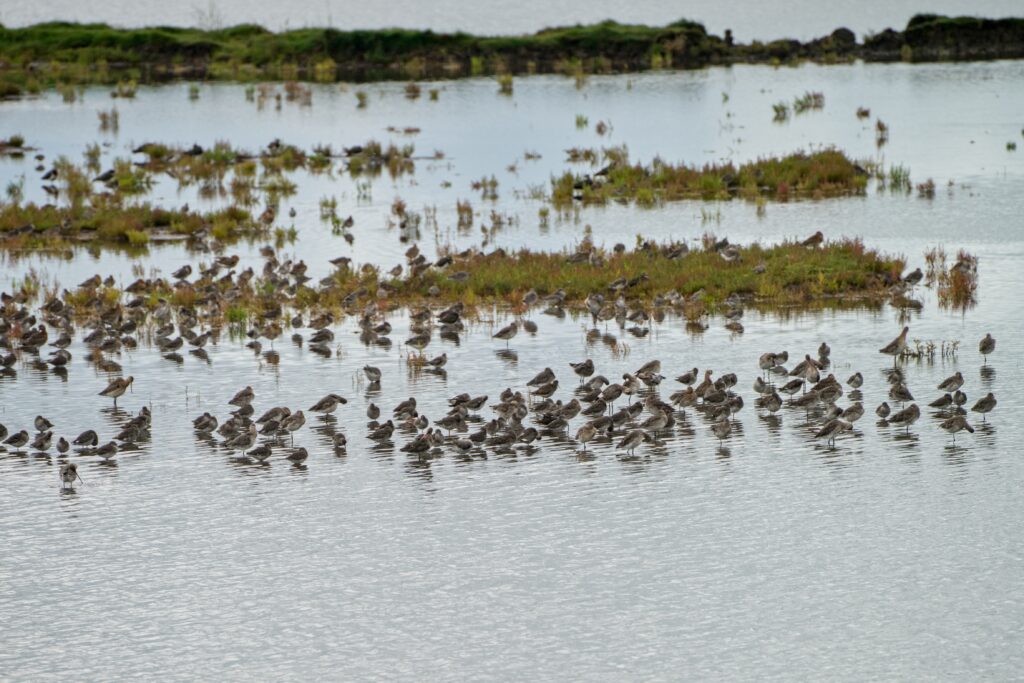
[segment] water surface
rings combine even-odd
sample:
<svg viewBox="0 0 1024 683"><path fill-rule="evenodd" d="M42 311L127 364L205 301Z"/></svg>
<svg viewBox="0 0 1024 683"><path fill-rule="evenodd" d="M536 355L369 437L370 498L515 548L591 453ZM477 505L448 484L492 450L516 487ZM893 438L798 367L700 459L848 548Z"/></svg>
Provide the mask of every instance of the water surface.
<svg viewBox="0 0 1024 683"><path fill-rule="evenodd" d="M85 347L76 339L67 381L23 363L0 382L0 422L17 431L42 412L69 438L90 427L107 439L144 404L153 410L152 440L104 467L92 456L74 455L85 483L64 494L57 489L57 456L0 453L0 671L12 679L143 677L442 679L579 678L597 679L1016 678L1024 666L1019 646L1024 616L1020 511L1022 341L1015 303L1024 248L1018 191L1024 166L1004 145L1020 132L1022 66L1006 64L753 68L593 79L582 91L560 77L517 79L513 98L501 98L489 79L446 83L439 102L405 100L398 84L370 86L371 107L356 111L352 93L318 86L312 107L257 111L234 84L205 87L197 103L178 85L144 89L133 102L118 102L122 126L105 160L145 140L208 144L220 138L254 148L277 136L300 145L388 139L387 125L418 125L417 150L444 149L443 163L419 162L414 176L374 181L371 201L358 202L348 176L303 178L293 200L300 239L281 254L306 259L314 276L327 272L326 257L341 254L390 267L407 247L385 225L392 198L438 207L438 234L425 233L420 246L481 244L480 220L468 235L454 229L454 200L520 217L487 245L562 248L579 240L588 224L597 243L633 242L636 236L695 239L706 229L742 242L811 234L856 235L919 266L928 247L966 248L979 257L978 307L965 311L942 310L932 290L919 290L925 308L908 319L914 339L962 342L957 356L907 365L908 383L921 404L938 396L935 385L959 369L971 402L993 390L1000 405L974 435L947 436L928 409L909 433L876 424L871 411L886 395L884 345L907 320L893 308L790 314L746 312L744 335L730 335L717 315L703 334L692 334L672 315L639 338L613 324L598 329L620 342L588 341L589 320L531 314L540 331L505 344L489 337L509 314L485 311L456 345L435 337L425 353L450 355L446 376L411 372L404 359L409 320L396 311L392 347L362 346L351 318L334 326L339 352L324 360L283 337L275 343L281 363L271 366L227 333L211 346L209 364L189 355L178 365L145 344L116 358L137 381L116 412L100 392L109 378L84 362ZM568 401L575 383L567 364L589 356L610 379L659 357L663 364L662 398L675 389L672 377L694 366L737 372L745 405L731 438L721 445L699 411L687 410L660 445L644 445L629 459L607 439L592 443L587 457L565 436L547 435L530 449L443 454L424 462L399 451L409 433L379 445L366 438L365 408L417 396L422 413L438 419L452 395L518 389L546 365L563 381L557 397ZM762 218L745 202L591 209L542 229L527 189L564 170L564 147L609 144L592 130L599 118L612 121L611 144L627 143L634 159L741 160L819 143L909 166L916 182L932 176L941 188L933 200L876 191L864 197L770 205ZM753 409L757 356L768 349L810 354L826 340L840 381L859 369L868 415L833 450L811 438L815 426L803 410L787 408L770 420ZM193 435L188 422L206 409L226 418L228 398L246 383L254 387L258 412L278 403L305 409L330 390L350 399L331 424L312 418L295 440L312 454L303 469L276 456L268 467L237 464L228 450ZM55 95L3 105L4 129L21 132L48 155L80 158L86 142L98 138L95 111L112 106L104 91L88 90L84 102L66 106ZM129 282L133 269L169 271L197 257L171 246L142 255L6 258L3 289L31 269L71 286L99 270ZM780 125L771 124L771 102L823 89L827 108ZM315 218L324 195L339 196L339 212L357 217L351 247ZM871 124L855 119L857 105L890 123L890 143L877 151ZM472 180L493 172L501 181L497 203L483 202L468 189ZM211 206L163 181L153 192L155 202ZM0 183L27 174L26 192L38 192L29 161L4 160ZM987 331L1000 343L987 368L975 349ZM385 373L379 390L360 379L367 362ZM349 437L348 453L336 454L329 439L339 429ZM230 249L258 267L258 243ZM581 112L592 124L580 132L572 122Z"/></svg>

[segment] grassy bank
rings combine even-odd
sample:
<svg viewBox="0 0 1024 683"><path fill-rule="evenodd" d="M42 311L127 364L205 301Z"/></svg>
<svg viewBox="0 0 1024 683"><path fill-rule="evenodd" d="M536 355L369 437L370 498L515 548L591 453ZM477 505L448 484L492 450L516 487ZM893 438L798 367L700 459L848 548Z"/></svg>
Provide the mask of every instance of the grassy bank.
<svg viewBox="0 0 1024 683"><path fill-rule="evenodd" d="M0 96L10 96L58 83L114 82L125 77L146 80L180 77L186 78L361 80L389 78L452 77L487 74L547 72L584 73L630 72L654 68L697 68L713 64L748 63L789 63L804 59L832 62L858 59L921 61L935 59L1009 58L1024 56L1024 19L988 20L919 15L902 31L886 30L858 44L852 31L840 28L828 36L807 42L783 40L742 44L708 33L701 24L683 20L660 27L603 22L598 24L547 29L529 35L489 36L397 29L362 31L308 28L274 33L256 25L242 25L216 30L167 27L121 29L102 24L48 23L20 28L0 28Z"/></svg>
<svg viewBox="0 0 1024 683"><path fill-rule="evenodd" d="M864 192L869 175L868 171L849 158L841 151L831 148L809 153L799 152L782 157L763 158L737 166L733 163L709 164L699 167L682 164L676 165L658 160L649 165L629 164L622 148L603 151L609 166L594 176L566 173L552 180L551 201L558 207L566 207L575 199L589 204L601 204L610 201L634 201L641 205L654 205L663 201L686 199L726 199L736 196L752 199L766 197L783 201L791 197L827 197L859 194Z"/></svg>

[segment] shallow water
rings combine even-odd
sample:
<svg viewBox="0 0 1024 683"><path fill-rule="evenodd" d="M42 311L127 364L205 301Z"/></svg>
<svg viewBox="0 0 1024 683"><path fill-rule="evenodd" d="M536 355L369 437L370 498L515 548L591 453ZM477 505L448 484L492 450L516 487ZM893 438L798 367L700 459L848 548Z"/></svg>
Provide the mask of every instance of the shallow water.
<svg viewBox="0 0 1024 683"><path fill-rule="evenodd" d="M410 372L404 361L407 318L394 313L391 349L362 346L352 319L334 327L341 352L326 360L279 338L280 364L271 366L226 334L211 347L209 365L188 354L179 365L144 345L117 358L137 384L118 404L128 414L152 406L152 441L104 466L93 456L73 455L85 482L69 493L57 490L58 457L0 453L0 672L11 678L331 678L623 678L1014 678L1024 666L1019 644L1024 615L1019 493L1023 480L1020 382L1024 349L1015 303L1024 248L1018 197L1024 162L1003 145L1019 133L1024 65L1007 63L961 65L752 68L593 79L581 92L561 78L517 79L513 98L500 98L491 80L448 82L439 102L404 100L400 84L373 86L370 109L356 111L353 94L318 88L312 108L256 111L236 85L211 86L193 104L179 85L144 90L122 109L118 150L148 140L209 143L220 138L255 147L276 136L301 145L386 138L386 125L420 125L417 150L445 149L445 164L418 163L415 176L374 182L373 202L357 205L349 178L302 180L295 200L300 241L284 250L308 261L313 276L326 272L325 255L346 254L390 267L405 248L383 222L395 194L418 206L437 203L440 225L452 224L456 198L470 198L469 181L493 172L501 179L496 210L522 216L491 244L559 248L575 242L589 223L597 243L697 236L706 229L740 242L806 234L862 235L868 245L907 255L912 269L930 246L965 247L979 257L978 307L965 312L941 311L931 290L920 290L926 308L909 319L913 339L962 341L957 357L907 365L908 384L922 406L940 394L933 387L959 368L971 403L993 390L1000 404L975 434L946 435L928 409L910 432L876 425L872 411L888 392L882 371L892 363L875 351L897 333L903 320L893 308L794 315L746 313L744 335L730 336L717 316L705 334L690 334L671 316L642 338L610 326L620 346L587 341L588 320L531 314L540 331L505 344L489 337L508 317L485 314L456 345L435 337L425 353L450 355L446 376ZM442 416L449 396L519 389L545 365L557 371L566 401L575 383L567 364L588 357L612 380L655 357L663 361L663 399L677 387L671 378L694 366L736 372L744 401L731 438L720 445L700 411L687 410L660 445L643 445L632 460L606 440L591 443L586 457L566 438L548 434L530 449L443 454L424 463L398 450L411 436L398 430L389 446L366 439L366 403L388 409L411 395L432 419ZM579 219L537 228L537 202L513 194L567 167L559 150L574 144L601 145L592 123L612 119L612 144L627 143L634 158L743 159L809 144L835 144L857 156L875 155L873 132L852 115L857 105L870 106L893 130L884 159L910 166L915 181L933 176L940 188L934 200L872 192L863 198L771 204L761 219L749 203L678 203L650 211L626 207L583 210ZM814 352L821 340L830 343L836 377L863 371L865 416L834 450L814 441L806 412L786 407L775 421L756 414L751 387L761 351ZM278 403L305 409L330 390L349 398L333 424L311 418L295 439L312 454L302 469L275 455L268 467L237 464L228 451L194 436L188 421L207 409L224 419L231 394L252 384L258 412ZM76 339L68 379L24 365L0 381L0 421L15 432L42 412L69 438L92 427L108 440L127 417L97 395L109 379L84 362L85 346ZM78 155L96 135L96 110L112 103L102 91L89 91L84 104L65 105L55 96L3 105L4 125L52 155ZM173 246L140 259L80 253L71 262L35 257L5 262L3 288L31 267L71 285L99 270L129 281L133 264L166 272L195 258ZM357 218L356 240L350 248L315 219L317 199L330 192ZM826 109L772 125L770 103L808 89L825 90ZM976 344L989 331L999 347L984 370ZM502 170L528 148L543 155L514 174ZM153 195L172 204L197 199L162 184ZM360 379L367 362L384 370L379 391ZM28 162L3 161L0 182L28 171ZM338 456L330 445L332 429L348 435L348 453ZM469 236L450 235L457 244L480 244L478 225ZM230 250L254 264L258 244ZM590 131L573 128L576 113L590 115ZM721 216L702 222L701 208Z"/></svg>

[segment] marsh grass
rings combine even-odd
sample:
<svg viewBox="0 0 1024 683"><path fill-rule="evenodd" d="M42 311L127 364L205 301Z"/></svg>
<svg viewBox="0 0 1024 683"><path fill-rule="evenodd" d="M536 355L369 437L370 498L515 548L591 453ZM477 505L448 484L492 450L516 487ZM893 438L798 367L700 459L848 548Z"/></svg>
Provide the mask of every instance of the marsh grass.
<svg viewBox="0 0 1024 683"><path fill-rule="evenodd" d="M210 236L227 243L246 237L257 237L266 233L247 211L235 206L204 214L158 208L146 203L127 206L118 201L96 198L89 205L80 199L65 207L45 205L10 203L0 204L0 248L12 251L51 248L73 244L86 244L104 246L139 246L151 241L154 236L189 238L203 238ZM126 183L135 182L129 178Z"/></svg>
<svg viewBox="0 0 1024 683"><path fill-rule="evenodd" d="M672 289L685 296L703 290L705 303L721 302L733 294L778 304L804 302L817 297L886 297L886 285L899 278L904 262L865 248L859 240L840 240L819 249L808 249L791 242L768 247L756 244L741 249L741 262L728 264L717 252L705 250L692 252L680 259L669 259L663 247L614 254L598 250L586 262L573 262L567 253L547 253L524 251L513 253L497 252L457 259L453 267L470 275L464 283L449 279L444 272L429 270L416 278L387 281L391 300L400 301L428 297L430 288L437 287L442 300L518 302L530 288L542 295L564 289L567 301L578 305L591 292L608 292L608 286L616 280L646 276L625 292L626 297L648 302ZM373 292L379 284L375 276L357 283ZM755 273L752 265L764 263L765 273ZM355 287L356 279L345 283Z"/></svg>
<svg viewBox="0 0 1024 683"><path fill-rule="evenodd" d="M901 359L932 363L937 357L947 360L956 358L960 343L959 340L941 340L937 342L933 340L912 339L900 355Z"/></svg>
<svg viewBox="0 0 1024 683"><path fill-rule="evenodd" d="M907 166L896 165L891 167L883 178L887 180L886 187L892 191L909 193L912 188L910 170Z"/></svg>
<svg viewBox="0 0 1024 683"><path fill-rule="evenodd" d="M956 263L949 267L945 249L940 246L925 251L926 271L925 283L929 286L937 286L940 308L965 311L975 306L978 281L978 261L977 257L962 249L958 251Z"/></svg>
<svg viewBox="0 0 1024 683"><path fill-rule="evenodd" d="M119 113L116 108L112 108L109 110L101 111L97 112L100 130L104 132L111 132L116 133L119 129Z"/></svg>
<svg viewBox="0 0 1024 683"><path fill-rule="evenodd" d="M506 73L498 76L499 94L510 96L513 94L513 75Z"/></svg>
<svg viewBox="0 0 1024 683"><path fill-rule="evenodd" d="M824 94L819 92L806 91L804 94L795 98L793 104L793 109L795 113L800 114L814 110L820 110L824 108L825 101Z"/></svg>
<svg viewBox="0 0 1024 683"><path fill-rule="evenodd" d="M862 194L866 187L868 171L834 148L810 152L799 152L783 157L762 158L737 166L730 162L709 164L700 167L671 164L658 159L646 166L639 164L629 165L625 148L618 148L605 156L613 162L603 182L590 182L571 173L552 179L552 202L556 207L567 208L577 199L585 204L602 204L612 201L634 201L641 206L652 206L664 201L687 199L719 200L737 196L751 200L766 197L782 201L797 197L814 198Z"/></svg>
<svg viewBox="0 0 1024 683"><path fill-rule="evenodd" d="M15 158L20 158L27 152L32 151L32 148L25 146L25 138L19 134L14 134L5 139L0 139L0 156L9 156Z"/></svg>
<svg viewBox="0 0 1024 683"><path fill-rule="evenodd" d="M133 99L136 95L138 87L138 83L133 80L124 80L117 83L110 94L112 98Z"/></svg>

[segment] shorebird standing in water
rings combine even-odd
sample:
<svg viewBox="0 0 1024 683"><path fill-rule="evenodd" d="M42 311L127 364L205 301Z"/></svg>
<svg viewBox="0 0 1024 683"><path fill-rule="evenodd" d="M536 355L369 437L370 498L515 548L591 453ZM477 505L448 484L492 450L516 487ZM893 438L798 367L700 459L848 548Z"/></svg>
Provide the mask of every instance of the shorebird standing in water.
<svg viewBox="0 0 1024 683"><path fill-rule="evenodd" d="M576 434L576 439L583 444L583 450L586 451L586 444L593 439L596 434L597 429L590 421L580 427Z"/></svg>
<svg viewBox="0 0 1024 683"><path fill-rule="evenodd" d="M73 441L72 443L77 446L90 447L95 447L98 443L98 436L96 432L90 429L83 432L77 437Z"/></svg>
<svg viewBox="0 0 1024 683"><path fill-rule="evenodd" d="M585 379L585 378L591 376L594 372L594 364L592 359L588 358L583 361L576 363L570 362L570 365L576 375L580 377L581 384Z"/></svg>
<svg viewBox="0 0 1024 683"><path fill-rule="evenodd" d="M644 441L646 440L646 434L641 430L637 429L629 432L617 445L617 448L624 449L631 455L635 453L635 449Z"/></svg>
<svg viewBox="0 0 1024 683"><path fill-rule="evenodd" d="M955 436L957 432L965 430L973 434L975 431L973 427L969 424L963 415L955 415L943 421L940 425L943 430L953 435L953 440L955 445Z"/></svg>
<svg viewBox="0 0 1024 683"><path fill-rule="evenodd" d="M491 337L507 341L506 342L506 348L508 348L508 341L518 333L518 327L516 323L512 322L501 329Z"/></svg>
<svg viewBox="0 0 1024 683"><path fill-rule="evenodd" d="M909 332L909 327L905 326L899 336L879 350L880 353L893 356L894 360L894 367L896 366L899 356L905 349L907 345L907 336Z"/></svg>
<svg viewBox="0 0 1024 683"><path fill-rule="evenodd" d="M251 386L246 386L245 388L236 393L228 403L233 406L242 407L251 404L254 399L254 392Z"/></svg>
<svg viewBox="0 0 1024 683"><path fill-rule="evenodd" d="M368 381L375 384L379 383L383 374L380 369L374 366L366 365L363 369L365 375Z"/></svg>
<svg viewBox="0 0 1024 683"><path fill-rule="evenodd" d="M100 457L105 462L109 462L118 454L118 446L114 441L110 441L94 450L94 454Z"/></svg>
<svg viewBox="0 0 1024 683"><path fill-rule="evenodd" d="M303 411L299 410L294 413L283 420L281 424L282 428L289 432L292 445L294 445L294 432L298 431L305 423L305 418Z"/></svg>
<svg viewBox="0 0 1024 683"><path fill-rule="evenodd" d="M990 333L987 333L985 337L979 342L979 351L983 356L984 362L987 366L987 356L995 350L996 342Z"/></svg>
<svg viewBox="0 0 1024 683"><path fill-rule="evenodd" d="M815 435L815 439L826 438L829 446L834 448L836 437L844 432L852 430L852 423L840 418L830 419Z"/></svg>
<svg viewBox="0 0 1024 683"><path fill-rule="evenodd" d="M713 433L719 440L720 444L731 435L732 429L731 422L724 416L710 426Z"/></svg>
<svg viewBox="0 0 1024 683"><path fill-rule="evenodd" d="M302 447L296 447L285 458L297 466L301 465L308 459L308 452L306 448Z"/></svg>
<svg viewBox="0 0 1024 683"><path fill-rule="evenodd" d="M906 426L908 434L910 426L916 422L920 416L920 410L916 403L912 403L910 406L892 415L889 419L890 424L898 426Z"/></svg>
<svg viewBox="0 0 1024 683"><path fill-rule="evenodd" d="M17 450L21 449L23 447L29 442L30 438L28 433L26 430L22 430L14 434L4 441L4 444L12 446Z"/></svg>
<svg viewBox="0 0 1024 683"><path fill-rule="evenodd" d="M133 384L134 378L130 376L126 378L117 378L111 381L105 389L97 394L104 397L113 398L115 409L117 405L117 399L125 393Z"/></svg>
<svg viewBox="0 0 1024 683"><path fill-rule="evenodd" d="M962 373L958 371L953 375L947 378L941 383L937 387L939 390L947 393L951 393L959 389L963 385L964 381Z"/></svg>
<svg viewBox="0 0 1024 683"><path fill-rule="evenodd" d="M224 442L224 446L228 448L241 450L244 456L246 451L251 448L256 444L258 437L257 429L255 424L250 423L247 430L235 436Z"/></svg>
<svg viewBox="0 0 1024 683"><path fill-rule="evenodd" d="M332 393L327 395L315 403L309 410L312 412L320 413L326 416L334 412L339 405L347 404L347 400L337 394Z"/></svg>
<svg viewBox="0 0 1024 683"><path fill-rule="evenodd" d="M68 463L61 465L59 473L62 489L67 488L73 489L76 480L84 482L78 474L77 464L73 463Z"/></svg>
<svg viewBox="0 0 1024 683"><path fill-rule="evenodd" d="M976 412L983 415L983 423L985 420L988 412L990 412L997 406L997 401L993 393L989 392L986 396L978 400L972 408L971 407L972 412Z"/></svg>

